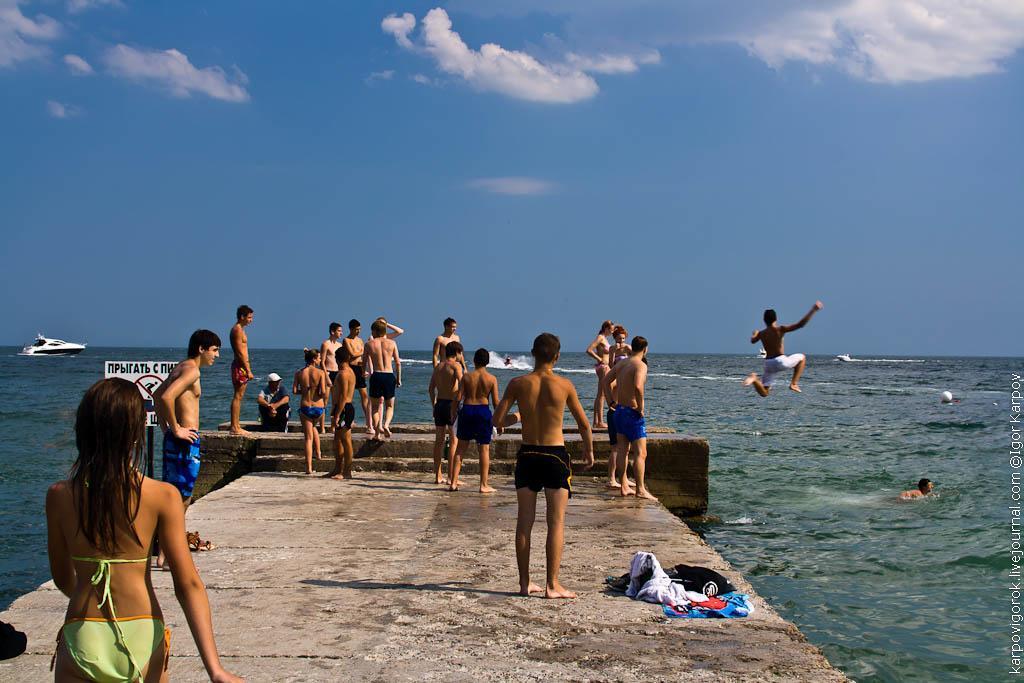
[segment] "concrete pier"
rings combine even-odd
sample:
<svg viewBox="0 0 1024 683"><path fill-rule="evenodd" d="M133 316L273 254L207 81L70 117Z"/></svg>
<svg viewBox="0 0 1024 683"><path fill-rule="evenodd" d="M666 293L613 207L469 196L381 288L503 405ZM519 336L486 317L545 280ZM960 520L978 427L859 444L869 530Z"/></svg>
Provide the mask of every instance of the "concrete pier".
<svg viewBox="0 0 1024 683"><path fill-rule="evenodd" d="M291 473L250 473L205 496L188 513L188 526L219 545L215 551L192 554L210 594L218 645L225 665L250 681L538 681L845 681L792 625L782 620L714 550L660 504L610 496L597 480L580 481L569 505L562 581L581 595L573 602L518 597L513 542L516 503L511 481L502 474L493 479L500 492L485 497L475 492L471 475L460 493L443 492L418 473L362 473L355 481L341 482ZM658 607L604 591L604 577L625 573L636 550L653 550L665 565L684 563L714 567L752 597L757 611L748 618L729 620L667 620ZM0 618L29 633L28 654L0 663L0 680L16 683L44 681L67 601L50 583L19 599ZM154 572L154 583L173 634L170 679L195 683L207 679L166 573ZM541 502L533 537L532 572L542 582L545 527Z"/></svg>
<svg viewBox="0 0 1024 683"><path fill-rule="evenodd" d="M647 485L667 508L683 517L698 517L707 511L708 493L709 446L705 439L652 426L648 436ZM305 472L302 433L255 432L253 438L230 436L224 431L201 433L203 465L195 490L199 497L249 472ZM385 442L369 441L360 427L353 433L354 469L360 472L428 473L433 470L432 452L434 440L434 426L425 424L395 424L393 438ZM605 435L595 435L595 466L587 471L575 466L581 462L581 439L574 429L566 428L566 445L574 460L574 477L605 477L610 446ZM494 439L491 449L491 474L512 474L521 438L518 429L510 429L507 433ZM321 436L321 450L326 459L313 462L317 471L325 472L333 466L333 435L327 434ZM463 473L474 478L479 472L475 443L469 449L464 459Z"/></svg>

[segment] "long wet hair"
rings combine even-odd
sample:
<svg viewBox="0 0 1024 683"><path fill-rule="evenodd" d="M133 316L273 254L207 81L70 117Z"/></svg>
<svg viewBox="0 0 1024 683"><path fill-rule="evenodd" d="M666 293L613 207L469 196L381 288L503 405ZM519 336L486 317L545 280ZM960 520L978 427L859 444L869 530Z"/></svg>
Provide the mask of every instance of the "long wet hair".
<svg viewBox="0 0 1024 683"><path fill-rule="evenodd" d="M121 522L130 529L137 542L141 543L134 526L140 503L142 478L137 471L141 463L143 439L146 416L144 404L139 391L133 383L121 378L99 380L87 390L77 410L75 428L78 456L72 467L70 478L78 516L79 529L86 538L106 556L116 553L116 530Z"/></svg>

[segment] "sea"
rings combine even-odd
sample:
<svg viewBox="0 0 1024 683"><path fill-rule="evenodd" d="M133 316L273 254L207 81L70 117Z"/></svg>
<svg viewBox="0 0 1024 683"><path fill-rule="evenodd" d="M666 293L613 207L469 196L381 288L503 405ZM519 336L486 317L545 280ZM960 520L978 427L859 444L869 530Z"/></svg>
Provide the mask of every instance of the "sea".
<svg viewBox="0 0 1024 683"><path fill-rule="evenodd" d="M649 422L707 438L711 446L709 521L694 527L787 619L819 646L832 664L857 681L1002 681L1008 672L1011 629L1010 393L1013 373L1024 374L1024 360L1004 358L862 357L846 363L830 356L810 356L800 395L788 390L783 378L766 400L739 383L762 363L752 356L651 354L646 401ZM91 348L76 357L19 357L16 348L0 348L0 374L5 392L0 401L0 609L48 579L44 507L46 485L65 476L75 456L73 427L76 407L85 389L103 376L104 360L179 360L181 348ZM430 421L426 389L430 373L429 353L403 351L404 381L397 398L396 422ZM203 372L202 428L213 429L228 418L230 388L228 364L224 359ZM251 354L258 387L270 371L289 378L302 364L302 350L252 349ZM589 413L596 387L592 363L584 354L565 353L558 369L573 380ZM532 366L525 353L493 351L492 368L501 383ZM924 476L936 481L936 493L923 500L902 503L897 496ZM255 389L250 388L242 419L256 419ZM943 391L951 391L957 402L941 403ZM621 557L624 572L631 558Z"/></svg>

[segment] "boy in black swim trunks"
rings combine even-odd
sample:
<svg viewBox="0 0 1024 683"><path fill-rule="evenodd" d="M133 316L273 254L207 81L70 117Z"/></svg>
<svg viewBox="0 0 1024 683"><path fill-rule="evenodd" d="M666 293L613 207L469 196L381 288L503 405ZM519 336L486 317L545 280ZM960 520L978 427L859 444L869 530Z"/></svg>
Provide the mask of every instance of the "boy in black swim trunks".
<svg viewBox="0 0 1024 683"><path fill-rule="evenodd" d="M553 369L559 357L560 341L555 335L544 333L536 338L531 352L535 359L535 371L511 380L494 414L493 424L500 428L514 424L517 416L508 413L513 403L518 404L521 416L523 441L517 457L515 476L518 504L518 513L515 542L521 595L526 596L542 589L529 581L529 568L531 533L535 519L537 494L543 489L546 496L548 528L547 533L546 584L544 592L546 598L575 598L576 594L565 589L558 580L563 543L565 509L571 492L571 468L562 429L564 411L567 405L578 426L582 441L585 469L592 467L594 462L591 428L574 386L569 380L554 374Z"/></svg>
<svg viewBox="0 0 1024 683"><path fill-rule="evenodd" d="M333 429L336 462L334 467L327 477L335 479L352 479L353 446L351 436L351 428L356 414L352 402L356 384L356 377L350 364L351 355L347 347L342 345L334 352L339 370L331 390L332 409L331 416L331 425Z"/></svg>
<svg viewBox="0 0 1024 683"><path fill-rule="evenodd" d="M453 428L458 410L457 398L463 374L463 369L459 361L463 350L461 343L454 341L446 344L443 349L444 360L434 368L428 388L428 394L432 403L435 428L435 440L433 452L435 477L435 484L443 484L442 470L445 436L450 435L452 452L457 448L457 438ZM450 471L448 477L453 477ZM452 485L456 481L451 479Z"/></svg>

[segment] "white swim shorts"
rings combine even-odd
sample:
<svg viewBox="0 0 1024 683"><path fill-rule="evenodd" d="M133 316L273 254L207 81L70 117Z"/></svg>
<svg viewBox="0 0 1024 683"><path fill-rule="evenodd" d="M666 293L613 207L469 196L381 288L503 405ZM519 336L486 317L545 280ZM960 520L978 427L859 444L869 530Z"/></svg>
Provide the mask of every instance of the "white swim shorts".
<svg viewBox="0 0 1024 683"><path fill-rule="evenodd" d="M775 375L785 370L793 368L805 359L805 355L800 353L788 355L783 355L764 360L764 367L763 376L761 382L763 386L768 387L772 385L774 381Z"/></svg>

